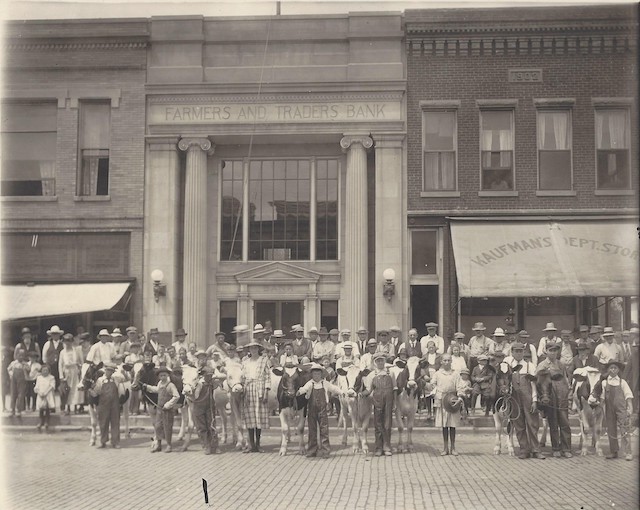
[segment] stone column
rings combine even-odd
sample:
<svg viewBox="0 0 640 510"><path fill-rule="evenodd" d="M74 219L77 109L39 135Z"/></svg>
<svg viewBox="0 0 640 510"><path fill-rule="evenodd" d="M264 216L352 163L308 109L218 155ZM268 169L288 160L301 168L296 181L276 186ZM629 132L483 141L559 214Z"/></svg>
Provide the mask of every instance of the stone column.
<svg viewBox="0 0 640 510"><path fill-rule="evenodd" d="M180 166L177 146L178 136L147 136L147 154L145 167L144 240L143 252L144 256L142 286L143 284L143 321L142 326L144 333L153 327L165 332L175 331L177 326L179 296L179 262L178 258L180 209ZM156 301L153 292L153 283L150 276L154 269L160 269L164 274L164 282L167 288L166 295Z"/></svg>
<svg viewBox="0 0 640 510"><path fill-rule="evenodd" d="M206 138L186 137L181 139L178 145L180 149L186 152L185 198L184 221L183 280L183 327L187 330L190 340L196 342L199 347L207 345L207 236L207 156L213 152L211 141Z"/></svg>
<svg viewBox="0 0 640 510"><path fill-rule="evenodd" d="M339 318L340 328L356 329L359 325L367 324L368 245L367 216L367 162L366 149L372 148L373 142L369 136L362 134L344 135L339 144L347 154L346 185L345 225L344 246L344 270L342 276Z"/></svg>
<svg viewBox="0 0 640 510"><path fill-rule="evenodd" d="M394 325L399 325L403 332L407 330L409 322L408 313L409 294L405 282L408 271L406 267L407 257L403 256L403 247L408 246L405 224L405 188L403 168L403 148L404 134L382 133L372 133L375 143L375 184L376 202L375 219L376 231L374 276L375 284L376 329L389 328ZM382 275L386 268L391 268L396 272L395 285L395 295L388 301L383 294L384 279Z"/></svg>

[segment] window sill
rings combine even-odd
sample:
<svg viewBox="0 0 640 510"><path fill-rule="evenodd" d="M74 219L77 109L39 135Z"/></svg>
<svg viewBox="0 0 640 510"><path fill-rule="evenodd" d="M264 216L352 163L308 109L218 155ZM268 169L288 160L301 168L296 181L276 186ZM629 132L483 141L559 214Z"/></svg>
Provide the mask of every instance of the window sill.
<svg viewBox="0 0 640 510"><path fill-rule="evenodd" d="M612 196L625 196L636 195L638 191L629 189L622 190L618 189L614 190L600 190L596 189L594 192L595 195Z"/></svg>
<svg viewBox="0 0 640 510"><path fill-rule="evenodd" d="M419 194L421 198L447 198L452 197L459 198L461 195L459 191L423 191Z"/></svg>
<svg viewBox="0 0 640 510"><path fill-rule="evenodd" d="M477 196L484 197L518 197L520 192L516 191L504 191L490 190L485 191L479 191Z"/></svg>
<svg viewBox="0 0 640 510"><path fill-rule="evenodd" d="M557 196L561 197L572 196L576 196L577 192L574 190L536 190L536 196Z"/></svg>
<svg viewBox="0 0 640 510"><path fill-rule="evenodd" d="M53 202L58 201L58 196L2 196L0 201L7 202Z"/></svg>
<svg viewBox="0 0 640 510"><path fill-rule="evenodd" d="M110 195L100 195L98 196L74 196L74 201L77 202L99 202L110 201Z"/></svg>

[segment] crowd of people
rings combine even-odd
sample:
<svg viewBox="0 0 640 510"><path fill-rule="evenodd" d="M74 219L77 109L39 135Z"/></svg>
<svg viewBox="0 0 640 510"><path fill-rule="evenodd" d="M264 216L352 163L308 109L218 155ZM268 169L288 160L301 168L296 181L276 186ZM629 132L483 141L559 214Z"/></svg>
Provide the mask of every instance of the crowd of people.
<svg viewBox="0 0 640 510"><path fill-rule="evenodd" d="M622 438L623 455L630 461L629 418L637 414L640 377L638 371L639 329L635 323L625 332L595 325L560 331L550 322L535 341L527 331L496 327L490 336L482 322L475 323L470 338L461 331L446 340L438 334L438 324L430 322L425 325L428 333L420 338L417 329L410 329L405 337L398 325L371 335L364 326L357 329L353 339L351 331L311 327L293 326L289 334L261 326L235 326L232 336L218 331L212 344L205 349L187 340L187 331L179 329L170 345L161 344L159 331L154 328L146 336L130 325L125 331L101 329L95 343L88 332L79 331L75 336L54 325L46 332L47 340L41 349L28 327L23 328L8 365L3 394L10 393L10 414L19 417L27 410L40 412L39 430L48 429L50 414L58 409L64 414L83 413L93 397L100 397L100 447L105 447L110 437L113 447L119 447L119 420L125 392L129 395L126 411L134 415L145 412L152 415L156 435L153 450L171 452L173 418L184 393L200 415L196 423L206 454L218 451L213 390L224 382L232 364L238 366L242 376L228 391L242 390L242 419L249 436L245 452L261 452L261 430L269 427L267 403L273 367L304 369L310 376L297 393L308 400L309 442L308 456L329 454L327 414L340 407L336 397L348 394L336 384L349 367L358 367L364 375L360 395L372 398L376 443L375 455L391 455L390 439L394 397L398 391L395 367L405 367L409 358L419 358L422 395L421 402L435 426L443 428L443 455L456 455L455 430L464 416L481 408L487 416L495 410L497 376L503 366L512 376L510 393L520 412L514 422L521 458L544 458L537 443L540 407L546 409L554 457L571 456L571 433L568 416L575 404L573 393L577 383L576 370L588 367L601 373L600 382L592 389L588 402L594 406L604 401L612 458L618 457L618 437ZM183 385L180 376L189 366L197 370L197 391ZM88 388L79 383L89 366L101 367L100 375ZM156 377L145 382L138 375L146 371ZM550 380L547 392L539 383L546 375Z"/></svg>

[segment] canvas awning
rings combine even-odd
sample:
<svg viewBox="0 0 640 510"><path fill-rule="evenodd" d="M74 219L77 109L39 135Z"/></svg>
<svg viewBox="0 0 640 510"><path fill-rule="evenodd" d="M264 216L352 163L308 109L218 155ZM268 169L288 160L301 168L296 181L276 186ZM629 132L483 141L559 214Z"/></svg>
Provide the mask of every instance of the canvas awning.
<svg viewBox="0 0 640 510"><path fill-rule="evenodd" d="M131 285L127 282L123 283L116 283L45 284L31 285L1 285L2 309L0 315L1 320L11 320L24 318L74 314L112 309L123 297Z"/></svg>
<svg viewBox="0 0 640 510"><path fill-rule="evenodd" d="M526 221L475 221L451 220L451 231L460 297L520 297L543 296L632 296L638 294L639 241L635 223L628 221L582 221L578 222Z"/></svg>

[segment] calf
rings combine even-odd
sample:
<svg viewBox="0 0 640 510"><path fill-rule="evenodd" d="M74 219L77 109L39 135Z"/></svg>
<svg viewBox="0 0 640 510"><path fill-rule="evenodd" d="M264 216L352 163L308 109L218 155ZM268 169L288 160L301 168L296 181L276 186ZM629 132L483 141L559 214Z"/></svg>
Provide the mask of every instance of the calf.
<svg viewBox="0 0 640 510"><path fill-rule="evenodd" d="M102 369L103 363L101 362L97 365L86 361L81 367L80 382L78 385L78 389L86 392L85 394L89 405L88 408L90 419L90 446L94 446L96 442L98 423L97 410L98 396L92 396L88 390L94 386L98 378L103 375L104 371Z"/></svg>
<svg viewBox="0 0 640 510"><path fill-rule="evenodd" d="M353 452L356 453L360 451L365 454L368 454L367 434L369 421L372 413L372 401L370 395L364 396L360 394L364 389L364 383L363 378L369 375L370 371L369 369L362 370L354 365L350 365L347 369L341 368L337 369L338 376L337 381L338 386L347 396L340 396L341 408L341 416L343 427L343 433L342 444L347 445L347 418L351 417L353 432Z"/></svg>
<svg viewBox="0 0 640 510"><path fill-rule="evenodd" d="M232 431L232 436L236 442L235 449L241 449L246 445L246 441L244 433L245 428L242 418L243 388L241 383L242 379L242 364L238 361L228 359L225 364L225 368L227 376L224 385L228 395L230 411L230 424Z"/></svg>
<svg viewBox="0 0 640 510"><path fill-rule="evenodd" d="M130 388L135 391L141 388L142 383L153 386L158 384L159 379L153 363L143 363L136 372L134 368L134 380ZM155 434L155 428L157 409L157 402L158 394L149 392L143 389L142 392L142 398L144 402L149 404L147 407L151 422L154 426L154 434L151 447L153 451L156 447L157 441Z"/></svg>
<svg viewBox="0 0 640 510"><path fill-rule="evenodd" d="M574 408L578 409L581 435L580 440L581 455L586 456L588 452L587 435L587 427L591 434L591 446L595 448L596 454L603 457L603 452L600 443L604 417L604 402L600 405L592 407L588 404L588 399L594 387L600 380L601 373L599 369L588 366L575 369L573 373L574 385L573 400Z"/></svg>
<svg viewBox="0 0 640 510"><path fill-rule="evenodd" d="M514 456L513 439L513 426L511 422L512 413L523 412L517 409L517 405L511 397L511 385L512 369L505 363L500 363L495 369L495 394L490 400L496 435L494 449L494 454L498 455L501 453L502 441L502 434L506 431L507 451L510 456Z"/></svg>
<svg viewBox="0 0 640 510"><path fill-rule="evenodd" d="M287 448L290 437L291 429L295 426L299 439L299 453L303 456L306 452L304 437L304 426L307 408L307 401L306 396L296 396L296 392L305 384L310 380L310 372L297 367L293 368L272 368L272 373L280 379L277 385L276 396L278 404L282 438L279 456L285 456L287 452Z"/></svg>
<svg viewBox="0 0 640 510"><path fill-rule="evenodd" d="M398 394L395 400L395 417L399 435L397 451L400 453L404 451L413 452L412 435L415 417L418 407L418 400L420 393L420 389L418 382L421 376L420 365L420 357L412 356L407 361L396 360L394 366L389 369L395 375L396 379ZM407 429L407 433L406 448L403 444L403 433L405 425Z"/></svg>

